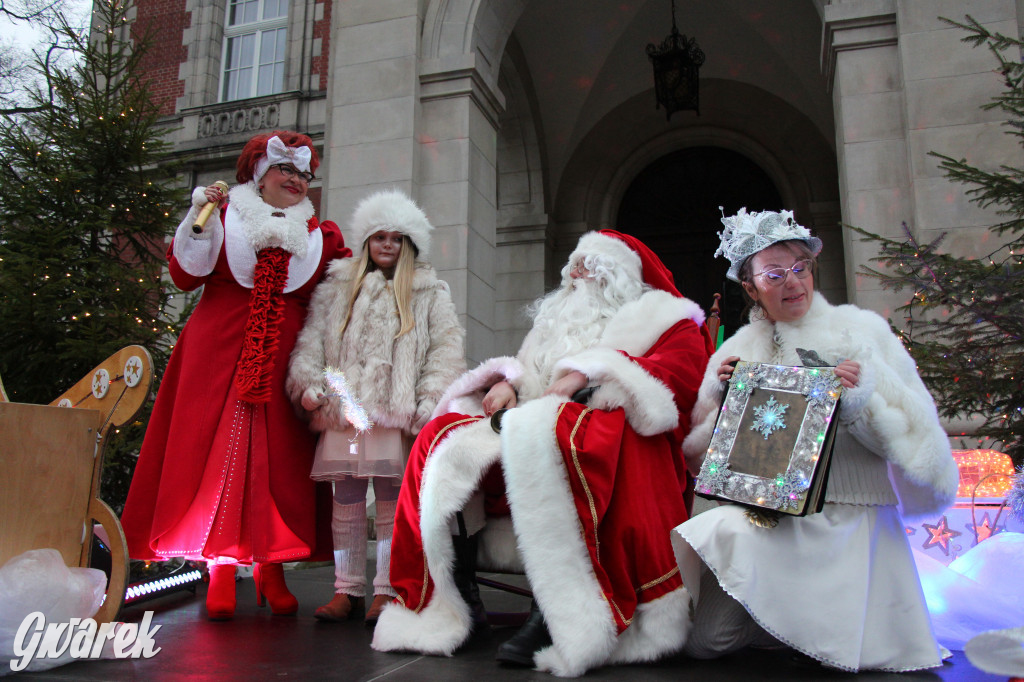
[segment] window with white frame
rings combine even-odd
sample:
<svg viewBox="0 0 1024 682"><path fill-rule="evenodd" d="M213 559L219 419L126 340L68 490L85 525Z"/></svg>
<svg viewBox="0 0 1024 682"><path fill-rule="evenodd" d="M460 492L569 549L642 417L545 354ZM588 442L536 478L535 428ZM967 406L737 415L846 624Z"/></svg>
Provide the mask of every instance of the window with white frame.
<svg viewBox="0 0 1024 682"><path fill-rule="evenodd" d="M226 25L222 59L221 102L271 94L283 91L288 9L288 0L230 0Z"/></svg>

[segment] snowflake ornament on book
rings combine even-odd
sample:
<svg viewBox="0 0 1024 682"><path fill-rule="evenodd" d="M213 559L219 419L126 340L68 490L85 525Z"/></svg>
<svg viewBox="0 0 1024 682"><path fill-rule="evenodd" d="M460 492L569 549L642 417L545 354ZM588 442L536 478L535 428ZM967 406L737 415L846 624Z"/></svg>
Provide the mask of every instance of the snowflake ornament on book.
<svg viewBox="0 0 1024 682"><path fill-rule="evenodd" d="M700 474L700 492L707 494L722 494L732 473L727 462L713 461L707 458L702 467Z"/></svg>
<svg viewBox="0 0 1024 682"><path fill-rule="evenodd" d="M764 381L766 373L766 367L759 364L749 368L745 371L741 370L734 372L729 381L732 389L739 394L749 394L756 388L762 385Z"/></svg>
<svg viewBox="0 0 1024 682"><path fill-rule="evenodd" d="M824 407L837 399L837 389L841 384L839 380L831 369L827 368L812 376L807 384L805 396L808 402L812 405L819 408Z"/></svg>
<svg viewBox="0 0 1024 682"><path fill-rule="evenodd" d="M809 489L809 482L800 472L788 472L784 474L778 474L775 479L773 489L775 508L781 510L798 507L799 498Z"/></svg>
<svg viewBox="0 0 1024 682"><path fill-rule="evenodd" d="M785 412L789 409L789 404L781 404L776 401L774 396L770 396L768 401L760 405L753 408L756 418L749 429L759 431L766 441L774 431L786 428L785 417Z"/></svg>

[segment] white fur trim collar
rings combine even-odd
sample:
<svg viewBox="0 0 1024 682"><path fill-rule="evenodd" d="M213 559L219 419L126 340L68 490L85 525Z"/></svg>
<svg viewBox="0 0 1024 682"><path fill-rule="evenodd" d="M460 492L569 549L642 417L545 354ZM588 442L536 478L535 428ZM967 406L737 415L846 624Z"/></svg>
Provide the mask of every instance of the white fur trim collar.
<svg viewBox="0 0 1024 682"><path fill-rule="evenodd" d="M289 243L295 242L299 235L296 227L303 213L298 211L303 204L285 210L286 218L272 217L268 211L275 210L263 202L250 184L235 186L229 193L229 202L225 216L224 243L225 253L233 278L243 287L252 289L258 249L280 246L292 254L284 293L288 293L301 287L314 277L319 267L323 249L323 235L320 229L308 232L308 222L312 215L312 205L306 200L308 215L301 224L302 249L293 250L280 241L274 242L265 225L271 222L286 225ZM254 216L258 226L254 229L249 221L249 216ZM254 196L258 206L253 201Z"/></svg>
<svg viewBox="0 0 1024 682"><path fill-rule="evenodd" d="M306 197L297 205L282 209L273 207L263 201L254 182L250 182L242 185L237 185L229 191L229 210L233 208L243 220L243 231L253 250L257 252L263 249L278 246L301 259L305 257L308 249L308 225L315 212L311 202Z"/></svg>
<svg viewBox="0 0 1024 682"><path fill-rule="evenodd" d="M698 326L705 321L704 311L695 303L689 299L677 297L660 290L651 290L642 295L639 299L623 305L609 321L602 335L599 346L622 350L635 356L644 354L669 329L683 319L693 320Z"/></svg>

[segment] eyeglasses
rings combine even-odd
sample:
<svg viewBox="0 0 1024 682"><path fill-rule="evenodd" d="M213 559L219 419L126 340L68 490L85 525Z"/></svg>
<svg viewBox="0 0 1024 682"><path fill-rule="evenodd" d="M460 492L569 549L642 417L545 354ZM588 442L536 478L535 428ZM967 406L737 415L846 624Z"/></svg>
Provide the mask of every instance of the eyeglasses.
<svg viewBox="0 0 1024 682"><path fill-rule="evenodd" d="M788 276L791 271L797 279L804 279L810 275L812 271L813 261L810 259L803 259L798 261L788 268L773 268L764 270L754 276L761 276L768 285L773 286L780 286L785 282Z"/></svg>
<svg viewBox="0 0 1024 682"><path fill-rule="evenodd" d="M288 164L280 163L278 164L273 164L268 168L276 168L287 178L297 177L307 184L311 183L315 178L313 174L309 172L300 171Z"/></svg>

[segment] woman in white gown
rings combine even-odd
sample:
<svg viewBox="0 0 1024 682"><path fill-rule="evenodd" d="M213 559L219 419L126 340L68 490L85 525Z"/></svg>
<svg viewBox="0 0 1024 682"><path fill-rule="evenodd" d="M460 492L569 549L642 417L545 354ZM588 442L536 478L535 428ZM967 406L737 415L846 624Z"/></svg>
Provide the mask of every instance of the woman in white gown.
<svg viewBox="0 0 1024 682"><path fill-rule="evenodd" d="M725 219L720 250L732 263L727 276L741 283L753 306L749 321L711 357L692 416L693 429L683 445L689 470L698 472L711 437L725 387L737 360L801 366L797 350L814 350L833 370L844 387L824 510L804 517L781 516L774 528L754 525L739 505L723 505L697 515L674 530L673 542L683 578L693 601L691 630L684 651L695 658L712 658L752 645L785 644L829 666L847 670L910 671L940 666L941 660L901 516L929 515L952 503L959 475L932 399L918 375L913 361L882 317L851 305L831 306L814 287L814 273L821 242L793 220L792 212L740 213Z"/></svg>

